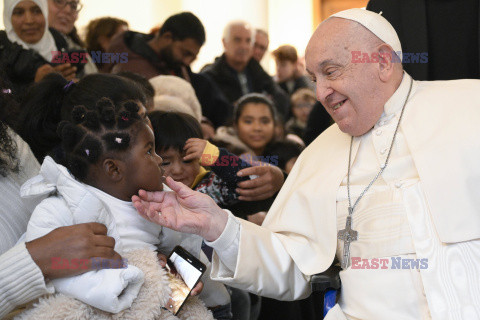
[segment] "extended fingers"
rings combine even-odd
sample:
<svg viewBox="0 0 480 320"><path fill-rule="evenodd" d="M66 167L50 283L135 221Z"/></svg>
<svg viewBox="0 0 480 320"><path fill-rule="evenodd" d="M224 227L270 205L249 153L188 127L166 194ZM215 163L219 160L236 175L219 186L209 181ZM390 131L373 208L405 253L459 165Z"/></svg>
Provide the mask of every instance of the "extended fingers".
<svg viewBox="0 0 480 320"><path fill-rule="evenodd" d="M261 163L260 165L248 167L239 171L237 174L239 176L244 176L253 175L262 176L270 172L272 166L268 164L264 163Z"/></svg>
<svg viewBox="0 0 480 320"><path fill-rule="evenodd" d="M152 192L152 191L139 190L139 194L138 196L141 200L149 202L157 202L161 203L164 200L166 193L165 191L156 191Z"/></svg>
<svg viewBox="0 0 480 320"><path fill-rule="evenodd" d="M166 180L166 184L176 193L181 197L179 198L185 198L190 195L193 191L188 187L182 183L174 181L171 177L167 177Z"/></svg>
<svg viewBox="0 0 480 320"><path fill-rule="evenodd" d="M248 189L237 188L236 191L240 196L248 196L248 197L265 195L266 194L273 194L272 189L267 186L264 185L259 187Z"/></svg>

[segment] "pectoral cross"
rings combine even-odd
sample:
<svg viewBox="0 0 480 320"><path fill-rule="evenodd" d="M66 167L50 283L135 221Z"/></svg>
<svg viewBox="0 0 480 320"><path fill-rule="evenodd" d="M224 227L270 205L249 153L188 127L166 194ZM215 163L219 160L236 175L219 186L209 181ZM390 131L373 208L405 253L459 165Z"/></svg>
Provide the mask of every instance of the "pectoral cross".
<svg viewBox="0 0 480 320"><path fill-rule="evenodd" d="M350 243L354 241L358 240L358 231L351 229L352 217L353 209L349 207L348 209L349 213L346 220L346 225L345 229L338 231L337 238L344 241L343 256L341 265L342 269L346 269L351 265L350 256Z"/></svg>

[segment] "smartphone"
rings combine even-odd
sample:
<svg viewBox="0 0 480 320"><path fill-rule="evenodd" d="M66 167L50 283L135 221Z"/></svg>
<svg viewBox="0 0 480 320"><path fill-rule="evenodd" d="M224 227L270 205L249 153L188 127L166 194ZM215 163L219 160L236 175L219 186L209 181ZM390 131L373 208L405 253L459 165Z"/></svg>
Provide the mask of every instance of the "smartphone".
<svg viewBox="0 0 480 320"><path fill-rule="evenodd" d="M189 296L193 288L195 287L206 270L206 266L199 260L186 250L180 246L176 246L168 257L166 266L169 278L169 285L172 290L171 301L164 307L175 315L177 315L183 305Z"/></svg>

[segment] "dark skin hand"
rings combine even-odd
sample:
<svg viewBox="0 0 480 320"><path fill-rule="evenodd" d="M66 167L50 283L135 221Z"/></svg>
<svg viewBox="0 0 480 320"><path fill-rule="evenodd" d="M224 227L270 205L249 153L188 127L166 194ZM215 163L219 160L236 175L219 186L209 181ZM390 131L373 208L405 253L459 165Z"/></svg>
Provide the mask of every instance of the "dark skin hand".
<svg viewBox="0 0 480 320"><path fill-rule="evenodd" d="M271 197L280 190L284 182L284 176L282 171L278 167L269 165L257 166L246 168L241 170L236 174L239 176L258 175L256 179L239 182L236 191L239 195L239 200L244 201L254 201L263 200Z"/></svg>
<svg viewBox="0 0 480 320"><path fill-rule="evenodd" d="M122 267L121 257L118 253L114 251L115 240L111 237L107 236L107 229L104 224L94 223L85 223L71 226L57 228L46 235L42 237L26 243L26 247L32 257L33 261L38 265L46 279L52 279L73 276L92 270L97 270L97 268L92 268L92 264L90 259L95 258L109 259L117 261L112 266ZM76 268L72 269L66 268L52 269L52 258L61 258L70 261L74 259L89 259L86 268Z"/></svg>
<svg viewBox="0 0 480 320"><path fill-rule="evenodd" d="M58 65L54 67L48 64L44 64L37 69L34 80L36 82L38 82L44 78L47 74L55 72L59 73L67 80L74 80L76 75L76 72L77 68L73 67L69 64L64 64Z"/></svg>

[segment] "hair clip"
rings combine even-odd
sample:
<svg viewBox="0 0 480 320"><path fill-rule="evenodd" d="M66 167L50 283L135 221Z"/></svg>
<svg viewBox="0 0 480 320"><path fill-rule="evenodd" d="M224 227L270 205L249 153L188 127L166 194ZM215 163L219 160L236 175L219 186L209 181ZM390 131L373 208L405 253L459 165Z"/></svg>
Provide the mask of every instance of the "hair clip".
<svg viewBox="0 0 480 320"><path fill-rule="evenodd" d="M90 150L89 149L85 149L85 152L88 157L90 154Z"/></svg>
<svg viewBox="0 0 480 320"><path fill-rule="evenodd" d="M74 84L74 81L72 80L68 82L63 88L63 89L66 93L70 87Z"/></svg>
<svg viewBox="0 0 480 320"><path fill-rule="evenodd" d="M11 94L12 92L12 90L8 88L6 89L2 89L2 93L7 94Z"/></svg>
<svg viewBox="0 0 480 320"><path fill-rule="evenodd" d="M129 118L127 116L123 116L120 118L124 121L129 121Z"/></svg>
<svg viewBox="0 0 480 320"><path fill-rule="evenodd" d="M116 139L115 137L115 141L119 144L123 143L122 142L122 138L117 137Z"/></svg>

